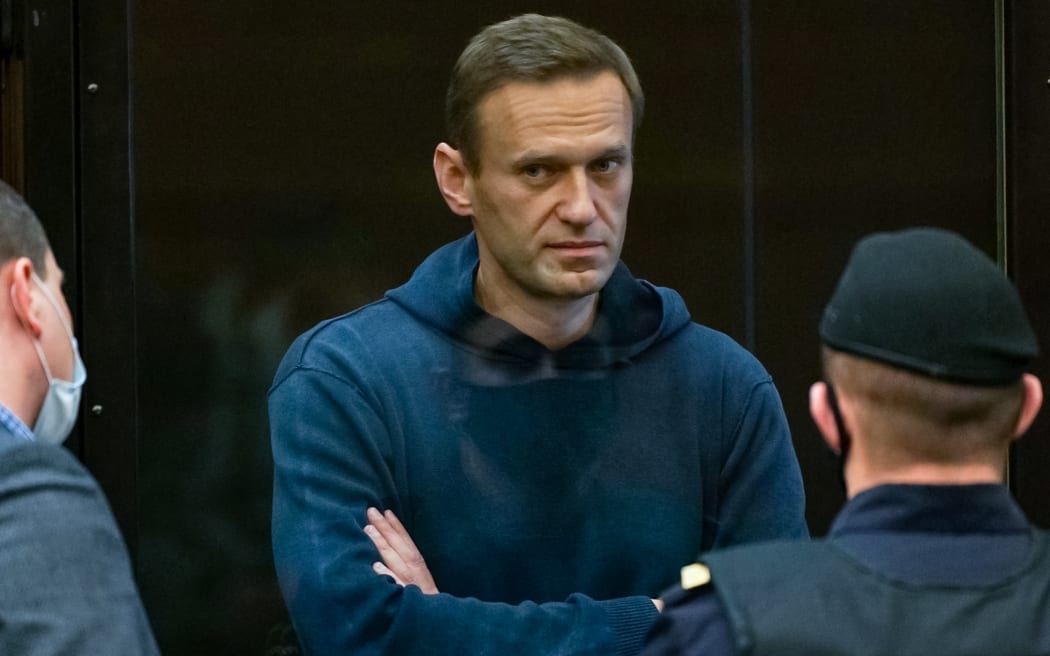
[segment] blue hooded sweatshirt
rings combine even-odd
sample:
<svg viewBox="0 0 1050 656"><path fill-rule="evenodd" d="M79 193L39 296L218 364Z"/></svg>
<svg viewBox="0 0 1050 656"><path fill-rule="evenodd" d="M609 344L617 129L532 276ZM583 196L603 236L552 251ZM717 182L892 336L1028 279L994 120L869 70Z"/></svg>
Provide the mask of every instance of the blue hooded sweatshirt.
<svg viewBox="0 0 1050 656"><path fill-rule="evenodd" d="M621 262L601 293L597 317L588 335L554 352L478 307L472 290L479 252L471 234L432 253L407 283L374 303L318 325L295 340L279 368L268 397L274 458L273 543L277 574L297 633L307 655L635 654L657 614L651 599L677 580L679 569L707 549L753 541L806 535L802 481L777 391L760 363L727 336L693 323L678 293L634 278ZM415 586L402 587L371 570L379 555L363 531L367 506L395 511L425 558L441 594L425 595Z"/></svg>

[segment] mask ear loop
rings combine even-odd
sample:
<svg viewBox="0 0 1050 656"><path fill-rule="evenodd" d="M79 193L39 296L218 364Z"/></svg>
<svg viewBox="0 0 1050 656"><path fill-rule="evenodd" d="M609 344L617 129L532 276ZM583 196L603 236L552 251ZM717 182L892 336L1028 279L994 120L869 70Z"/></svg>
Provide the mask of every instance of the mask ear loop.
<svg viewBox="0 0 1050 656"><path fill-rule="evenodd" d="M839 467L839 478L843 491L847 490L845 476L845 467L846 461L851 445L851 437L846 427L842 416L833 385L829 382L825 382L827 393L828 404L833 416L839 436L839 451L837 455Z"/></svg>
<svg viewBox="0 0 1050 656"><path fill-rule="evenodd" d="M56 312L71 342L75 339L72 329L62 312L58 303L53 294L34 271L31 274L37 285L45 295Z"/></svg>
<svg viewBox="0 0 1050 656"><path fill-rule="evenodd" d="M36 337L31 335L31 340L38 355L38 358L43 368L49 384L54 380L39 341ZM15 302L15 288L13 284L10 289L10 294L13 305ZM19 316L19 321L26 327L24 320ZM40 279L33 273L33 277L38 280ZM65 324L64 320L60 315L60 320ZM66 326L67 331L68 333L68 326Z"/></svg>

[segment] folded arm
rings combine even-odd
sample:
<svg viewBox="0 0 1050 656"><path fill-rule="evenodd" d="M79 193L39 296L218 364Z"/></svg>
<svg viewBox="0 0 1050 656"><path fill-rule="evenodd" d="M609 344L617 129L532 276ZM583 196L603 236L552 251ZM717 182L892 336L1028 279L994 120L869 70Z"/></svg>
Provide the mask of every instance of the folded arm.
<svg viewBox="0 0 1050 656"><path fill-rule="evenodd" d="M274 460L273 545L278 578L294 624L306 653L404 654L522 653L549 654L636 653L657 612L645 596L600 601L578 594L558 602L512 604L441 594L432 583L420 585L417 576L426 569L421 557L414 571L396 571L396 578L414 584L404 587L391 578L377 575L373 563L412 543L388 539L384 557L366 531L368 507L395 505L400 498L396 469L397 450L381 418L354 387L323 372L299 369L270 391L270 416Z"/></svg>
<svg viewBox="0 0 1050 656"><path fill-rule="evenodd" d="M437 594L438 590L423 556L407 531L395 514L390 509L382 512L375 508L369 508L367 512L368 524L364 530L378 550L381 560L373 563L374 572L382 576L390 576L395 582L403 587L407 585L415 585L425 594ZM651 599L657 610L663 610L663 601L659 599Z"/></svg>

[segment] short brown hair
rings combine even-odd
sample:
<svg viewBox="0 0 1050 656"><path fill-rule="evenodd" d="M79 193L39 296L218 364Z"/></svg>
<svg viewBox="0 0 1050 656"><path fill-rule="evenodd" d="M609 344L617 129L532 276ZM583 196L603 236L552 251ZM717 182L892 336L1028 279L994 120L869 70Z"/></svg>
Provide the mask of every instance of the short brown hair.
<svg viewBox="0 0 1050 656"><path fill-rule="evenodd" d="M45 256L50 247L43 227L33 211L19 194L7 184L0 180L0 266L12 259L20 257L28 257L43 279L46 274Z"/></svg>
<svg viewBox="0 0 1050 656"><path fill-rule="evenodd" d="M822 352L825 375L832 385L855 401L857 429L878 438L872 446L885 456L914 461L948 463L970 461L976 456L1001 453L1009 442L1017 422L1024 398L1024 387L1021 381L999 386L964 384L935 378L856 356L824 346Z"/></svg>
<svg viewBox="0 0 1050 656"><path fill-rule="evenodd" d="M605 71L616 72L626 89L632 105L632 136L637 131L644 109L644 96L636 74L626 53L609 38L596 31L564 18L525 14L487 27L475 36L463 51L453 69L446 97L446 125L450 145L461 152L465 166L472 174L479 171L480 142L477 109L484 97L510 81L544 82L567 76L587 77Z"/></svg>

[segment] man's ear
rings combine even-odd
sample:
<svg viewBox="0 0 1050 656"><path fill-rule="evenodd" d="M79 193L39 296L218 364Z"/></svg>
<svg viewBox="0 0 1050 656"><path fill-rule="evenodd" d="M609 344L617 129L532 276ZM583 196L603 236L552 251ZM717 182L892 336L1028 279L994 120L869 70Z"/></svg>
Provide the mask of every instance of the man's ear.
<svg viewBox="0 0 1050 656"><path fill-rule="evenodd" d="M19 257L12 262L10 296L13 309L18 319L24 326L28 327L35 337L39 337L42 331L39 314L40 310L36 297L32 294L34 269L31 260L27 257Z"/></svg>
<svg viewBox="0 0 1050 656"><path fill-rule="evenodd" d="M1018 420L1013 435L1014 439L1021 437L1029 428L1034 421L1039 411L1043 401L1043 392L1041 382L1035 375L1025 373L1022 378L1025 394Z"/></svg>
<svg viewBox="0 0 1050 656"><path fill-rule="evenodd" d="M437 183L440 191L447 204L454 213L461 216L473 216L473 211L471 197L469 190L471 176L464 163L461 153L446 143L441 143L436 147L433 161L433 165Z"/></svg>
<svg viewBox="0 0 1050 656"><path fill-rule="evenodd" d="M809 404L810 414L828 447L835 453L841 453L841 440L836 421L829 402L827 384L823 382L817 382L810 386L809 395Z"/></svg>

